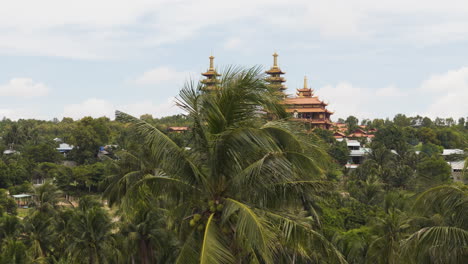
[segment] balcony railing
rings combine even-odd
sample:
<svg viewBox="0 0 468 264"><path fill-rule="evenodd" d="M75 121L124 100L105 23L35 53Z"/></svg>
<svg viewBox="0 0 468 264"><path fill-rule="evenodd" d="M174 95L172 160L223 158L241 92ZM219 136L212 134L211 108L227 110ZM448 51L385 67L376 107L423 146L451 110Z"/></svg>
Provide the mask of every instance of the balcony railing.
<svg viewBox="0 0 468 264"><path fill-rule="evenodd" d="M326 118L294 118L293 116L293 120L301 121L306 122L331 122L330 119Z"/></svg>

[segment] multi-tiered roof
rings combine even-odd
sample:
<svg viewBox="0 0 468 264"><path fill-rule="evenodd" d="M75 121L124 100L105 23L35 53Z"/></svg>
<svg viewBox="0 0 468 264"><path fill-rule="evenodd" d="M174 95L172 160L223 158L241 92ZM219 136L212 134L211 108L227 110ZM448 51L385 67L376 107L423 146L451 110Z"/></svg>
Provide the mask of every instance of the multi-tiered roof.
<svg viewBox="0 0 468 264"><path fill-rule="evenodd" d="M297 90L296 97L290 98L285 98L284 103L286 107L286 111L293 115L293 120L295 120L311 124L312 126L321 128L325 129L329 129L332 123L329 117L334 113L325 108L328 104L322 101L316 96L314 96L314 90L308 87L307 78L306 76L304 79L304 84L303 88L295 89Z"/></svg>
<svg viewBox="0 0 468 264"><path fill-rule="evenodd" d="M269 76L265 79L269 84L269 85L280 93L281 93L283 97L287 97L286 96L283 91L287 89L283 83L286 81L281 75L285 74L285 72L284 72L279 68L277 59L278 55L276 52L273 55L274 60L273 61L273 66L267 71L266 72Z"/></svg>
<svg viewBox="0 0 468 264"><path fill-rule="evenodd" d="M307 77L304 78L304 87L297 89L296 97L289 97L283 92L287 89L283 82L287 81L281 76L285 74L278 66L278 55L275 51L273 55L273 66L265 73L269 75L265 80L268 82L269 86L276 90L284 100L283 103L286 107L286 111L292 114L294 120L310 124L313 127L319 127L325 129L329 129L332 123L329 117L334 113L326 109L327 104L314 95L313 89L309 88L308 85ZM220 76L214 68L214 57L210 55L210 66L207 72L201 74L207 78L200 81L204 84L203 91L214 91L219 89L219 81L217 77Z"/></svg>
<svg viewBox="0 0 468 264"><path fill-rule="evenodd" d="M219 79L218 81L217 77L222 75L218 74L214 67L214 56L211 55L209 58L210 60L210 65L208 70L204 73L201 74L207 78L200 81L204 84L203 90L206 91L213 91L219 89L218 85L219 83Z"/></svg>

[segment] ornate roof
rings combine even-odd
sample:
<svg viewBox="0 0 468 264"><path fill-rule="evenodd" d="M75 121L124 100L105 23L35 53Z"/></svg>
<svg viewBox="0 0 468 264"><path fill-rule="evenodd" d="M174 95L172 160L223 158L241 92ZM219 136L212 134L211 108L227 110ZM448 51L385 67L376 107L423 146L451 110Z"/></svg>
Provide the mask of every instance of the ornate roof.
<svg viewBox="0 0 468 264"><path fill-rule="evenodd" d="M283 103L287 105L308 105L313 104L326 105L328 105L316 97L296 97L294 98L286 98Z"/></svg>
<svg viewBox="0 0 468 264"><path fill-rule="evenodd" d="M202 75L207 77L216 76L220 76L220 74L216 72L215 68L214 67L214 59L215 57L211 55L209 58L210 60L210 66L208 70L206 71L208 72L202 73Z"/></svg>
<svg viewBox="0 0 468 264"><path fill-rule="evenodd" d="M279 68L277 60L278 55L276 52L273 54L274 60L273 66L265 73L272 75L273 74L285 74L285 72L281 71L281 69Z"/></svg>

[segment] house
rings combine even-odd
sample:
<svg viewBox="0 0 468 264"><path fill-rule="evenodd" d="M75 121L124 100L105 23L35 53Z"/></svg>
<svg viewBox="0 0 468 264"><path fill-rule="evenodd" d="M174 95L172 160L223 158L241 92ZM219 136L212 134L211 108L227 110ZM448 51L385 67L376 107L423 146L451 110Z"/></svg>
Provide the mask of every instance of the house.
<svg viewBox="0 0 468 264"><path fill-rule="evenodd" d="M370 150L371 149L362 147L359 141L355 140L345 139L338 139L336 140L341 141L345 140L347 144L348 149L350 150L349 159L348 163L344 166L349 169L354 169L358 167L359 165L363 163L366 157L370 152Z"/></svg>
<svg viewBox="0 0 468 264"><path fill-rule="evenodd" d="M65 156L72 150L73 150L74 146L70 145L66 143L60 143L59 147L57 148L56 149Z"/></svg>
<svg viewBox="0 0 468 264"><path fill-rule="evenodd" d="M465 161L463 160L458 160L460 161L456 161L448 162L448 163L451 167L451 178L452 178L454 182L462 182L467 183L468 181L464 175L465 172L466 175L467 173L466 171L464 172L465 164Z"/></svg>

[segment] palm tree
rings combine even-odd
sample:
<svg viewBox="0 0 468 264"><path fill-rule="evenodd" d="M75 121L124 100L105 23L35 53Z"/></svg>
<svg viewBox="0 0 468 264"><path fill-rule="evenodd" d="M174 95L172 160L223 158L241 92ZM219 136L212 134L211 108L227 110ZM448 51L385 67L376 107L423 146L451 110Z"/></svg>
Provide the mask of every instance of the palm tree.
<svg viewBox="0 0 468 264"><path fill-rule="evenodd" d="M126 262L147 264L154 263L171 263L175 261L178 242L174 234L168 227L168 218L165 210L158 207L154 208L154 203L151 204L142 201L134 205L132 209L124 213L120 222L119 230L121 245L123 247L122 251L126 252L127 257Z"/></svg>
<svg viewBox="0 0 468 264"><path fill-rule="evenodd" d="M393 264L401 263L402 261L401 244L400 246L401 241L405 236L410 226L408 221L408 217L397 209L392 209L387 214L382 217L376 217L376 223L374 227L379 236L370 244L366 258L366 263Z"/></svg>
<svg viewBox="0 0 468 264"><path fill-rule="evenodd" d="M0 264L21 263L25 263L27 259L26 250L26 246L18 238L23 231L23 227L18 217L11 215L5 215L0 216Z"/></svg>
<svg viewBox="0 0 468 264"><path fill-rule="evenodd" d="M33 263L48 263L47 259L53 251L54 246L56 241L55 218L49 214L42 212L38 211L31 214L24 219L24 230L25 244L29 247L28 254L30 258Z"/></svg>
<svg viewBox="0 0 468 264"><path fill-rule="evenodd" d="M63 194L52 182L48 181L41 185L34 188L33 202L36 209L37 210L43 213L52 213L59 208L59 199Z"/></svg>
<svg viewBox="0 0 468 264"><path fill-rule="evenodd" d="M419 195L413 208L420 212L423 216L427 216L432 224L428 224L411 235L404 243L404 247L408 256L415 262L422 263L465 263L468 258L468 190L466 186L458 186L456 185L450 186L445 185L432 188Z"/></svg>
<svg viewBox="0 0 468 264"><path fill-rule="evenodd" d="M314 195L327 190L330 186L324 182L320 164L325 162L325 152L310 142L302 142L299 135L289 130L287 124L277 119L284 117L284 108L278 103L279 99L265 84L259 68L244 70L230 68L225 71L218 90L207 93L202 92L201 84L188 83L181 91L178 104L193 121L192 130L193 136L190 149L179 146L166 135L150 124L121 112L116 112L117 118L133 123L137 132L144 138L158 169L137 182L125 193L128 199L143 199L164 196L174 223L174 227L183 242L177 263L273 263L276 259L291 263L298 263L302 261L328 263L345 262L339 252L317 231L318 221L313 217ZM266 116L276 118L276 121L266 121Z"/></svg>
<svg viewBox="0 0 468 264"><path fill-rule="evenodd" d="M109 263L113 263L112 259L117 259L120 257L115 248L114 238L112 234L113 225L109 216L106 211L102 208L100 203L87 196L85 196L80 199L79 207L75 211L70 220L69 228L67 232L69 236L67 251L75 263L83 263L87 262L90 264Z"/></svg>

